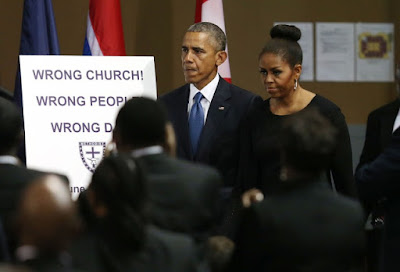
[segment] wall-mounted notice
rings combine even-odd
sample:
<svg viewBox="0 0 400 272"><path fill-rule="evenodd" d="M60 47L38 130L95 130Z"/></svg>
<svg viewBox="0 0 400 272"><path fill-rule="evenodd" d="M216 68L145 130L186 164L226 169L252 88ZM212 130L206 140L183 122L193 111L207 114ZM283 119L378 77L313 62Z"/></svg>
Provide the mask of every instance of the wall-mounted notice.
<svg viewBox="0 0 400 272"><path fill-rule="evenodd" d="M354 62L354 23L316 23L316 75L317 81L355 81Z"/></svg>
<svg viewBox="0 0 400 272"><path fill-rule="evenodd" d="M389 23L358 23L356 26L356 34L357 50L356 67L357 71L356 76L356 81L390 82L394 80L394 25Z"/></svg>
<svg viewBox="0 0 400 272"><path fill-rule="evenodd" d="M282 24L293 25L299 28L302 34L300 40L298 41L302 49L303 55L303 61L302 68L301 81L314 81L314 48L313 23L305 22L277 22L273 25Z"/></svg>
<svg viewBox="0 0 400 272"><path fill-rule="evenodd" d="M156 85L154 57L106 57L84 56L20 56L25 129L27 167L64 174L69 178L73 197L77 197L79 192L85 190L90 180L93 171L103 157L106 145L111 140L116 114L125 101L134 96L144 96L156 99Z"/></svg>

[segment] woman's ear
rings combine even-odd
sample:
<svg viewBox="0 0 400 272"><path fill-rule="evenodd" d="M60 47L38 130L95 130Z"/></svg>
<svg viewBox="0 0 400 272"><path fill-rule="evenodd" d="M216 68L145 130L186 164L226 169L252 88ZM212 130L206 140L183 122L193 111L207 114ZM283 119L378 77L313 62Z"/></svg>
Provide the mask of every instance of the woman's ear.
<svg viewBox="0 0 400 272"><path fill-rule="evenodd" d="M293 70L295 74L295 78L298 80L300 77L302 70L302 65L300 64L296 64L293 69Z"/></svg>

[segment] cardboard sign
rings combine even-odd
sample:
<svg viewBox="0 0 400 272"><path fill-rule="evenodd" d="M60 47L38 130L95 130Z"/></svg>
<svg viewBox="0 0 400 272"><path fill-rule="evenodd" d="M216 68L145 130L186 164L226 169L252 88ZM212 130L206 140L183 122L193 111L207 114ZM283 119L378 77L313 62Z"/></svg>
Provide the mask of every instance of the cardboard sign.
<svg viewBox="0 0 400 272"><path fill-rule="evenodd" d="M64 174L69 178L73 197L77 197L80 192L86 189L94 170L103 157L106 145L111 141L113 128L118 111L127 100L134 96L142 96L157 99L154 57L143 57L137 56L119 57L75 56L20 56L20 60L24 116L27 166L36 169Z"/></svg>

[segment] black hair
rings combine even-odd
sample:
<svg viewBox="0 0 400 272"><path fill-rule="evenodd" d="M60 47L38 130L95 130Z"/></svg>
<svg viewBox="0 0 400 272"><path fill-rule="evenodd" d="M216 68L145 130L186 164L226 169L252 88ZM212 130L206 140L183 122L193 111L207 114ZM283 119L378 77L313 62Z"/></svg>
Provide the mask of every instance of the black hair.
<svg viewBox="0 0 400 272"><path fill-rule="evenodd" d="M20 136L23 130L23 124L21 112L18 109L13 103L1 97L0 98L0 154L4 154L13 148L17 147L19 143Z"/></svg>
<svg viewBox="0 0 400 272"><path fill-rule="evenodd" d="M321 114L316 108L310 108L289 116L283 123L283 124L280 136L280 141L282 153L282 165L288 165L304 173L305 172L318 174L329 166L334 151L336 147L336 143L337 129L332 125L330 121L323 116Z"/></svg>
<svg viewBox="0 0 400 272"><path fill-rule="evenodd" d="M111 240L105 241L105 245L111 245L110 248L121 251L138 251L144 246L145 240L145 228L147 221L147 196L145 184L145 177L141 168L133 158L121 154L107 157L101 162L94 172L89 189L93 191L96 203L102 203L107 209L107 213L105 217L99 221L103 223L105 234Z"/></svg>
<svg viewBox="0 0 400 272"><path fill-rule="evenodd" d="M161 103L151 99L142 97L133 97L132 99L128 100L120 110L117 116L116 121L115 129L120 136L121 140L124 144L130 144L138 147L142 147L159 144L164 144L166 139L165 127L168 121L166 111L164 107Z"/></svg>
<svg viewBox="0 0 400 272"><path fill-rule="evenodd" d="M281 58L289 63L292 68L297 64L302 64L303 55L302 50L298 42L301 37L301 31L296 26L290 25L280 24L273 27L270 32L271 39L267 42L259 55L260 59L265 53L272 53L281 57Z"/></svg>

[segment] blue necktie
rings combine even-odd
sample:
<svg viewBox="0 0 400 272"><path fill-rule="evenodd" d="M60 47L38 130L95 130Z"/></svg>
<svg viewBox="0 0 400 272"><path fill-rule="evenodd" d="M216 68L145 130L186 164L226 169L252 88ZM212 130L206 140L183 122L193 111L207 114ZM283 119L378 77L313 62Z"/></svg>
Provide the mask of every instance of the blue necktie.
<svg viewBox="0 0 400 272"><path fill-rule="evenodd" d="M191 109L190 115L189 118L189 130L191 143L193 154L196 154L199 140L204 124L204 112L202 106L200 102L202 100L203 96L199 91L194 97L194 103Z"/></svg>

